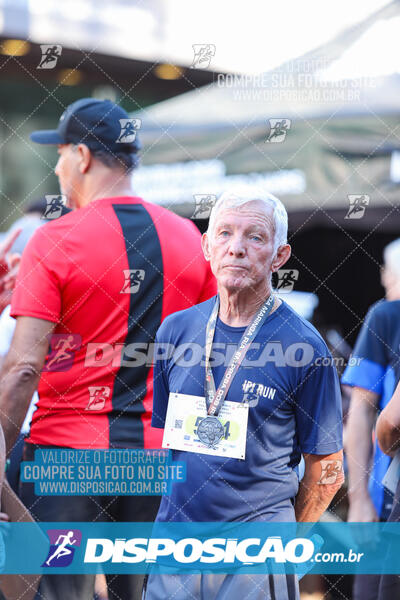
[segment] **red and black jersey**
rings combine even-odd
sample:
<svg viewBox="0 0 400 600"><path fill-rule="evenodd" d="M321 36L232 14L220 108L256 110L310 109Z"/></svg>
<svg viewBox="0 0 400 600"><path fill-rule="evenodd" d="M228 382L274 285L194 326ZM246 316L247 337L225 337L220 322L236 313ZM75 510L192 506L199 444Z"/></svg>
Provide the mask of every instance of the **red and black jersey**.
<svg viewBox="0 0 400 600"><path fill-rule="evenodd" d="M152 398L152 379L151 350L157 329L167 315L208 299L216 293L216 282L202 253L199 232L191 221L182 218L159 206L147 203L138 198L120 197L99 199L38 229L25 249L12 300L12 316L30 316L55 322L56 327L49 343L49 351L38 388L40 400L32 421L29 442L78 448L138 447L155 448L161 446L161 431L151 428Z"/></svg>

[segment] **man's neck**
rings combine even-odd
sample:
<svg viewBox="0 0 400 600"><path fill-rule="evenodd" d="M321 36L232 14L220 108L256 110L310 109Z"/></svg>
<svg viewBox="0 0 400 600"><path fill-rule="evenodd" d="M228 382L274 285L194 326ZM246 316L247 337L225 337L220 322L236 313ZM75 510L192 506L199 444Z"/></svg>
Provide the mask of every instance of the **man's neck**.
<svg viewBox="0 0 400 600"><path fill-rule="evenodd" d="M96 178L89 181L85 192L82 194L80 206L82 208L91 202L100 198L132 196L134 195L132 188L131 179L131 175L110 173L106 172L97 175Z"/></svg>
<svg viewBox="0 0 400 600"><path fill-rule="evenodd" d="M233 327L241 327L246 326L250 323L261 307L271 294L271 289L268 285L263 291L258 292L246 290L234 292L233 293L225 289L219 290L220 304L219 313L219 317L223 323ZM281 304L281 301L276 297L271 313Z"/></svg>
<svg viewBox="0 0 400 600"><path fill-rule="evenodd" d="M396 301L400 300L400 283L398 282L397 282L388 289L386 289L386 300L391 301Z"/></svg>

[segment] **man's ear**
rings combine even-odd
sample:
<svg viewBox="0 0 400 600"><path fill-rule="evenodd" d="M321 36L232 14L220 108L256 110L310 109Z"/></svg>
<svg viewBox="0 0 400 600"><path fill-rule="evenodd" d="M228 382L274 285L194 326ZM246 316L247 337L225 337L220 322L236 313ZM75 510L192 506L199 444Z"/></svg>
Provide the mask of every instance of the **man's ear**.
<svg viewBox="0 0 400 600"><path fill-rule="evenodd" d="M201 241L203 253L206 260L209 261L210 259L209 243L209 239L207 233L203 233Z"/></svg>
<svg viewBox="0 0 400 600"><path fill-rule="evenodd" d="M85 174L88 170L90 166L92 159L91 153L88 147L84 144L78 144L76 150L78 154L78 167L81 174Z"/></svg>
<svg viewBox="0 0 400 600"><path fill-rule="evenodd" d="M277 251L273 261L271 265L271 272L275 272L279 270L289 259L291 255L291 247L288 243L279 247Z"/></svg>

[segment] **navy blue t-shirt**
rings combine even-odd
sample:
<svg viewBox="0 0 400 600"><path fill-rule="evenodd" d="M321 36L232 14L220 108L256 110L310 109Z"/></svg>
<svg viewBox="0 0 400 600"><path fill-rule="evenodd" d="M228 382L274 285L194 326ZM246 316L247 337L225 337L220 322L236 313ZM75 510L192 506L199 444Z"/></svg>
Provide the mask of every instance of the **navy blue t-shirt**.
<svg viewBox="0 0 400 600"><path fill-rule="evenodd" d="M380 301L372 306L369 310L353 351L352 358L342 377L342 383L363 388L373 392L379 395L378 410L382 410L387 405L393 394L400 376L400 301ZM389 515L392 505L392 495L386 490L381 482L391 462L391 458L383 453L375 440L374 449L373 466L369 481L369 492L377 512L381 519L386 519Z"/></svg>
<svg viewBox="0 0 400 600"><path fill-rule="evenodd" d="M292 512L292 502L298 490L297 466L303 453L322 455L333 453L342 448L342 424L341 399L338 378L326 345L316 330L283 302L267 319L258 333L230 387L226 399L239 402L246 400L250 403L245 460L172 450L172 459L186 462L187 477L185 482L174 482L171 495L163 497L156 521L192 521L279 520ZM203 396L205 379L204 352L206 325L215 302L213 299L167 317L159 329L156 342L164 349L157 352L160 357L163 353L169 358L155 360L154 387L153 426L164 428L169 392ZM215 382L218 386L246 328L232 327L217 319L211 361ZM325 366L315 364L316 360L325 359Z"/></svg>

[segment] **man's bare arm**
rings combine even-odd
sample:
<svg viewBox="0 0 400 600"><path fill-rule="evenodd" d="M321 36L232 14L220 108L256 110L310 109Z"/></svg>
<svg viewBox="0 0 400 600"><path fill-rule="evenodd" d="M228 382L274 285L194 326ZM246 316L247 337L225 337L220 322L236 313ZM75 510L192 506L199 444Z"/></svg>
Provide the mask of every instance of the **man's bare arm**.
<svg viewBox="0 0 400 600"><path fill-rule="evenodd" d="M344 482L343 465L343 452L341 451L328 455L316 455L304 454L305 466L305 473L303 479L301 480L298 493L296 497L295 508L296 520L299 522L317 522L320 518L331 502L333 498Z"/></svg>
<svg viewBox="0 0 400 600"><path fill-rule="evenodd" d="M368 483L372 452L373 452L372 433L374 428L379 395L371 391L357 387L353 387L346 431L346 455L348 463L348 473L349 485L348 490L350 507L349 505L348 521L359 522L370 522L379 520L368 490Z"/></svg>
<svg viewBox="0 0 400 600"><path fill-rule="evenodd" d="M7 453L10 452L17 438L33 394L37 387L49 345L48 335L54 330L54 323L45 320L28 317L18 317L17 322L9 352L4 361L1 373L0 400L0 421L3 428Z"/></svg>
<svg viewBox="0 0 400 600"><path fill-rule="evenodd" d="M381 413L377 421L376 430L378 442L383 452L391 456L395 454L400 447L400 385L399 383L390 401Z"/></svg>

